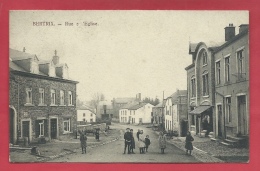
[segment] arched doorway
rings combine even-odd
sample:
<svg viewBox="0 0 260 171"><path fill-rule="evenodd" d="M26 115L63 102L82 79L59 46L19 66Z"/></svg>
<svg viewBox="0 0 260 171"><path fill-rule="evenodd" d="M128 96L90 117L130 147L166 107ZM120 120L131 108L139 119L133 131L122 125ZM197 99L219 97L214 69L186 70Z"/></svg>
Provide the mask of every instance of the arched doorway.
<svg viewBox="0 0 260 171"><path fill-rule="evenodd" d="M9 142L13 144L16 144L17 142L17 114L15 108L13 106L9 106Z"/></svg>

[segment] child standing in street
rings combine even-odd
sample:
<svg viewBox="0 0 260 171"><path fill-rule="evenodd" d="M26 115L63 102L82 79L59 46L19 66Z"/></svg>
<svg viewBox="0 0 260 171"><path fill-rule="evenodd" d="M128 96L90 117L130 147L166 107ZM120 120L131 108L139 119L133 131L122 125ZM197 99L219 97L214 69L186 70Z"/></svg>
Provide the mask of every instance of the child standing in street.
<svg viewBox="0 0 260 171"><path fill-rule="evenodd" d="M188 154L188 151L191 156L191 152L193 149L192 141L194 141L194 138L192 137L190 132L188 130L187 134L186 139L185 143L186 141L185 146L186 150L186 154Z"/></svg>
<svg viewBox="0 0 260 171"><path fill-rule="evenodd" d="M146 152L148 152L148 148L151 143L150 142L149 135L146 135L145 142L145 146Z"/></svg>

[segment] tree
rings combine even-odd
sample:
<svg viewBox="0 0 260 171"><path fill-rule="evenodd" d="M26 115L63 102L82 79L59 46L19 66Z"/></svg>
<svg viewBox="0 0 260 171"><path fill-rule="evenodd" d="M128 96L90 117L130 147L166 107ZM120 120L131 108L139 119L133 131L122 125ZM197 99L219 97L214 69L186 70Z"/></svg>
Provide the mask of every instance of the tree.
<svg viewBox="0 0 260 171"><path fill-rule="evenodd" d="M92 107L97 110L96 111L97 113L98 109L98 105L100 101L104 101L105 99L105 97L103 93L97 93L99 92L95 93L92 95L92 100L90 102L91 107Z"/></svg>
<svg viewBox="0 0 260 171"><path fill-rule="evenodd" d="M160 103L158 102L160 102L158 98L156 97L154 101L153 98L147 97L145 97L142 102L147 103L149 103L155 106L158 104Z"/></svg>

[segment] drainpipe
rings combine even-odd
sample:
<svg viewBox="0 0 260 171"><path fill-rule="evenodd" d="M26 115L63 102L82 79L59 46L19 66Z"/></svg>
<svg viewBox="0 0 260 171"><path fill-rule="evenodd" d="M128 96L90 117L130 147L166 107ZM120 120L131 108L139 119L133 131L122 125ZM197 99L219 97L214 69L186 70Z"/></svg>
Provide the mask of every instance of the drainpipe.
<svg viewBox="0 0 260 171"><path fill-rule="evenodd" d="M15 80L17 79L15 78L14 78L14 82L18 83L17 84L18 92L17 91L18 96L17 103L18 101L17 106L18 104L17 109L17 119L16 117L17 122L16 120L17 124L16 127L17 125L16 132L17 130L16 135L17 133L16 137L16 141L15 139L17 145L18 138L18 134L20 130L18 124L19 126L19 101L20 97L19 99L20 95L19 86L19 82Z"/></svg>
<svg viewBox="0 0 260 171"><path fill-rule="evenodd" d="M223 99L223 105L222 114L224 110L223 110L225 106L225 96L222 94L216 91L215 90L216 95L218 95L222 97ZM226 139L226 132L225 119L226 121L225 117L225 113L223 114L224 120L223 119L224 129L224 139Z"/></svg>

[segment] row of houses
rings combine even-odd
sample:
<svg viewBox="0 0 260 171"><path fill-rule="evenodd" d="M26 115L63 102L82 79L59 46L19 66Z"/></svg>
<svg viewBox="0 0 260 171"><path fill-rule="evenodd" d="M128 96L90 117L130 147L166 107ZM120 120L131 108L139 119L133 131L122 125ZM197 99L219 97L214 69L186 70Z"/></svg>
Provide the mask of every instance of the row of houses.
<svg viewBox="0 0 260 171"><path fill-rule="evenodd" d="M170 96L165 99L160 103L154 107L153 108L153 123L157 125L163 127L161 128L167 131L175 131L181 136L185 136L187 131L188 123L187 110L188 112L187 99L187 90L178 90L175 92Z"/></svg>
<svg viewBox="0 0 260 171"><path fill-rule="evenodd" d="M189 53L192 58L192 64L186 67L187 75L187 94L188 112L189 130L195 134L199 134L205 129L209 132L213 132L213 136L217 138L226 139L227 137L248 136L249 134L249 51L248 40L249 25L243 24L239 26L239 33L235 35L235 27L233 24L229 24L229 26L225 27L225 42L218 45L213 45L204 42L194 43L190 43L189 48ZM207 122L206 128L204 122Z"/></svg>

